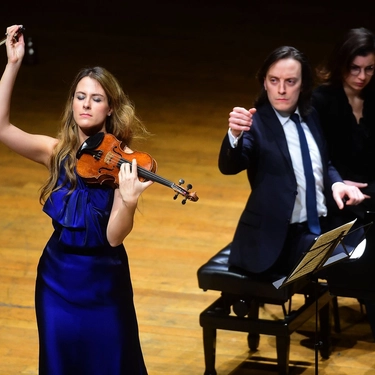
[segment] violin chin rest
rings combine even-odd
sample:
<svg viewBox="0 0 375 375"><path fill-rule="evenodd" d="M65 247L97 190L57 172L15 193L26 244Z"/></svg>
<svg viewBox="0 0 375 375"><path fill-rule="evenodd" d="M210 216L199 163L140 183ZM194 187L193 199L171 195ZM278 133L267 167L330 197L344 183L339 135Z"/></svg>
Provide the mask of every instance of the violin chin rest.
<svg viewBox="0 0 375 375"><path fill-rule="evenodd" d="M86 150L90 150L95 149L101 144L104 138L105 134L104 132L100 132L96 134L92 136L91 136L84 141L78 150L76 154L77 159L79 159Z"/></svg>

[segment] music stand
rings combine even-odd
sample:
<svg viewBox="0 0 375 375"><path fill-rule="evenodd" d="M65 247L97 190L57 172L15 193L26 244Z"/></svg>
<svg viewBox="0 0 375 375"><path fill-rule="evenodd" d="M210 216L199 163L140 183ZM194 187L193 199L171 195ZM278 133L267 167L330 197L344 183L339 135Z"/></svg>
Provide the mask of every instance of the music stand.
<svg viewBox="0 0 375 375"><path fill-rule="evenodd" d="M336 228L318 236L314 240L309 250L302 254L301 258L291 271L289 275L273 282L273 285L278 289L309 275L312 275L320 271L326 267L334 264L339 261L349 258L350 254L347 250L344 244L342 244L344 251L338 254L331 256L331 255L336 248L343 240L353 226L357 219Z"/></svg>
<svg viewBox="0 0 375 375"><path fill-rule="evenodd" d="M351 256L342 242L345 237L353 226L357 219L352 221L316 237L313 242L310 248L307 252L303 253L298 263L294 267L288 276L282 278L274 282L273 285L278 289L290 284L298 280L303 277L309 277L313 278L315 274L325 268ZM315 374L318 374L318 348L319 344L318 337L318 305L317 296L315 296L316 312L316 325L315 362ZM332 256L333 251L335 250L341 242L344 251Z"/></svg>

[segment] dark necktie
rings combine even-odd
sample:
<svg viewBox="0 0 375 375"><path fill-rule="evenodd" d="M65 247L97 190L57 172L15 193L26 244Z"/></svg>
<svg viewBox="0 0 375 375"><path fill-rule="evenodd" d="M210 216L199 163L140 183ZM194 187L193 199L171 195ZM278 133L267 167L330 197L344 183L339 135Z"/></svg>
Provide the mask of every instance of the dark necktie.
<svg viewBox="0 0 375 375"><path fill-rule="evenodd" d="M311 160L308 146L305 134L299 119L299 114L293 113L290 118L296 125L298 132L299 137L303 163L304 171L306 182L306 201L307 219L309 230L314 234L320 234L321 230L317 211L315 179L313 173Z"/></svg>

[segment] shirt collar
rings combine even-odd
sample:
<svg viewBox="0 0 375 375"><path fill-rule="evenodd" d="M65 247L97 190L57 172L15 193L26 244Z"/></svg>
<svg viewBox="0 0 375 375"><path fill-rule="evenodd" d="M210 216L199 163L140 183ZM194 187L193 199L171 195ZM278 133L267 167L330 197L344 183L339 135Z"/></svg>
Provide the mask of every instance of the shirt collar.
<svg viewBox="0 0 375 375"><path fill-rule="evenodd" d="M281 124L283 127L290 119L290 115L286 116L281 115L274 107L272 107L275 112L275 113ZM300 118L301 118L298 107L293 113L297 113Z"/></svg>

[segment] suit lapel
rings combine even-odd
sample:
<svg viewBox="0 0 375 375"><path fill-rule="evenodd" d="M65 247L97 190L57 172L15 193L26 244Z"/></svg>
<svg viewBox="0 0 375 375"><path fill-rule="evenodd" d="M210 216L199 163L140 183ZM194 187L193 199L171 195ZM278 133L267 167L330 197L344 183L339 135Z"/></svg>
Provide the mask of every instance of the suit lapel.
<svg viewBox="0 0 375 375"><path fill-rule="evenodd" d="M269 132L273 133L275 141L281 153L287 162L290 168L293 170L293 167L288 147L287 142L283 128L273 109L270 105L264 105L258 110L260 115L263 120L262 121L263 125L267 128Z"/></svg>
<svg viewBox="0 0 375 375"><path fill-rule="evenodd" d="M286 159L292 168L292 164L288 147L284 131L282 126L275 113L273 109L270 105L263 105L258 111L260 115L264 120L262 121L264 125L268 130L274 134L276 142L282 154ZM319 150L321 154L322 160L324 160L325 156L322 151L324 148L324 143L321 132L319 130L316 118L311 114L304 118L304 121L308 126L317 144Z"/></svg>

